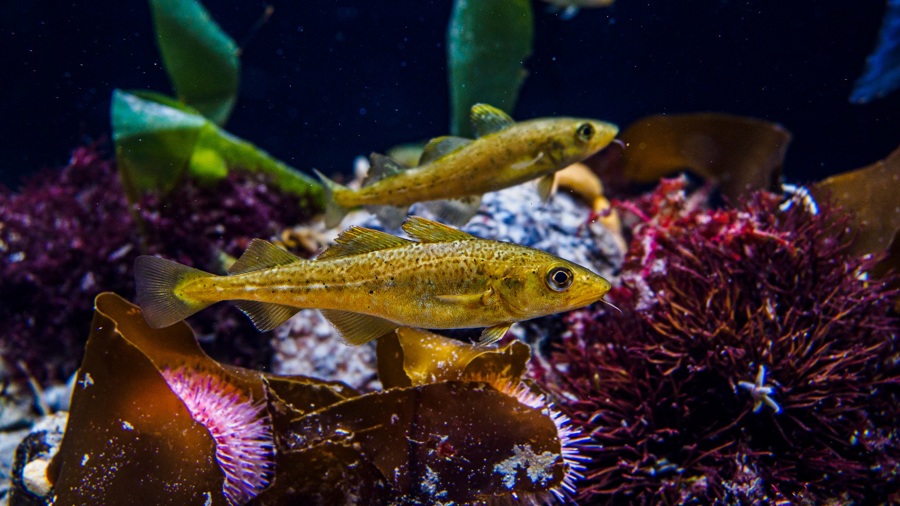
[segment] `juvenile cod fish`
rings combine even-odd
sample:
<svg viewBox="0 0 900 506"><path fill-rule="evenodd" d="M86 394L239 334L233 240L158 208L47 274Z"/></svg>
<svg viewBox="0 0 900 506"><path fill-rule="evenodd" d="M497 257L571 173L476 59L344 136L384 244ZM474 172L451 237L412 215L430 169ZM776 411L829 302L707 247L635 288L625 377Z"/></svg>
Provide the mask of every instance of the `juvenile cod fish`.
<svg viewBox="0 0 900 506"><path fill-rule="evenodd" d="M370 174L359 190L354 190L336 183L317 171L326 189L326 225L336 227L351 208L362 206L377 216L386 227L396 229L407 215L409 206L415 203L429 201L429 208L443 220L456 225L465 224L477 211L483 194L538 179L540 193L546 200L554 189L554 172L588 157L608 145L619 132L614 124L594 120L564 117L535 119L516 123L503 111L485 104L477 104L472 107L470 117L477 140L448 136L435 138L425 146L417 167L407 168L388 157L376 153L371 156Z"/></svg>
<svg viewBox="0 0 900 506"><path fill-rule="evenodd" d="M256 238L225 276L218 276L157 257L141 256L135 262L137 299L147 323L154 328L167 327L216 302L230 300L246 313L260 332L273 329L304 308L317 308L351 345L362 344L402 326L436 329L485 327L478 344L486 345L500 340L515 322L586 306L602 298L611 287L607 280L583 267L541 251L504 242L480 239L454 228L413 215L403 223L403 229L414 241L363 227L351 227L338 236L335 245L321 253L316 260L303 260L268 242Z"/></svg>

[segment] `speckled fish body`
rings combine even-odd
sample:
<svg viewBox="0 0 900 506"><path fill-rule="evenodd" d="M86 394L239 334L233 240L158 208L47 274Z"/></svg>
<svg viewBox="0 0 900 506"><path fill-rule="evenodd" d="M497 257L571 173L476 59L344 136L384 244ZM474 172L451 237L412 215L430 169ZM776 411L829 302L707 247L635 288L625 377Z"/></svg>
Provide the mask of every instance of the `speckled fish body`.
<svg viewBox="0 0 900 506"><path fill-rule="evenodd" d="M553 118L520 122L497 133L477 139L468 145L431 163L408 169L394 176L356 190L341 190L334 193L334 199L346 208L373 204L407 206L417 202L460 197L502 189L546 176L586 157L604 147L614 138L615 130L596 123L593 129L609 133L593 135L603 138L580 144L575 141L577 125L592 124L589 120L570 118Z"/></svg>
<svg viewBox="0 0 900 506"><path fill-rule="evenodd" d="M373 339L400 326L431 328L460 328L489 327L481 340L488 343L500 338L513 322L585 306L598 300L610 289L607 280L580 266L538 250L502 242L479 239L453 228L412 216L403 227L417 242L369 229L353 227L338 237L338 244L311 261L299 259L262 241L255 241L232 269L237 273L227 276L214 276L198 271L171 270L173 262L145 256L136 266L139 301L151 326L167 326L195 311L219 301L235 300L262 331L274 327L302 308L318 308L353 345ZM174 299L186 306L180 311L170 311ZM242 272L265 264L269 267Z"/></svg>
<svg viewBox="0 0 900 506"><path fill-rule="evenodd" d="M447 137L436 138L426 145L417 168L405 168L386 157L376 154L372 156L372 173L362 188L356 190L336 184L320 174L329 194L329 225L336 225L347 210L359 206L385 206L403 211L390 218L375 211L386 225L394 227L405 217L406 208L413 203L473 197L533 180L543 181L547 192L551 191L554 173L595 153L609 144L619 131L615 125L596 120L566 117L537 119L516 123L503 112L479 103L472 110L473 129L480 135L475 140ZM466 221L475 212L462 214L462 220L448 215L449 222L459 225Z"/></svg>

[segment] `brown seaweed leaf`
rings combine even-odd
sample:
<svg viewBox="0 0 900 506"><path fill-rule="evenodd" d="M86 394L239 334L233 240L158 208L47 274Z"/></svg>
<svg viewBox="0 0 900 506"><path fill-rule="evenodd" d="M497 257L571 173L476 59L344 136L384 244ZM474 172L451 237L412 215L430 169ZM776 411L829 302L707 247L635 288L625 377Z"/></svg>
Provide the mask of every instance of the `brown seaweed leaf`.
<svg viewBox="0 0 900 506"><path fill-rule="evenodd" d="M877 276L891 268L900 270L900 147L885 159L865 167L829 177L811 186L810 190L816 199L829 198L840 207L853 213L852 227L857 235L850 249L851 253L860 256L888 252L887 257L881 261L874 271Z"/></svg>
<svg viewBox="0 0 900 506"><path fill-rule="evenodd" d="M523 405L516 397L497 390L487 383L450 381L388 390L351 399L297 419L292 426L292 446L280 450L285 452L318 450L323 445L338 445L356 450L364 461L373 463L392 489L392 500L410 504L472 504L491 498L509 498L514 494L541 494L564 482L566 471L558 430L552 419L540 410Z"/></svg>
<svg viewBox="0 0 900 506"><path fill-rule="evenodd" d="M293 416L359 395L348 386L297 376L279 377L217 363L203 352L188 324L181 323L162 329L151 329L145 322L138 308L113 293L102 293L96 298L93 324L72 401L65 437L47 475L54 484L57 504L112 504L126 502L136 497L153 504L215 504L244 503L269 482L266 478L247 490L236 484L244 479L222 462L223 452L259 463L259 474L270 478L279 465L264 435L272 431L269 413L288 412ZM197 407L246 416L244 441L216 432L216 413L198 414Z"/></svg>
<svg viewBox="0 0 900 506"><path fill-rule="evenodd" d="M65 436L47 475L54 484L55 504L125 504L137 497L153 504L228 504L223 492L224 474L216 462L214 441L209 431L193 419L185 405L169 386L154 362L140 346L149 344L159 360L198 360L193 333L186 324L157 330L147 328L138 309L115 294L105 293L97 297L92 330L71 402L72 406Z"/></svg>
<svg viewBox="0 0 900 506"><path fill-rule="evenodd" d="M624 176L637 182L650 183L682 170L688 170L718 184L727 197L734 199L759 189L770 190L780 173L791 136L789 132L777 124L751 118L718 113L695 113L678 115L655 115L638 120L627 128L619 137L627 146L623 154Z"/></svg>
<svg viewBox="0 0 900 506"><path fill-rule="evenodd" d="M148 328L138 308L113 293L102 293L95 301L95 314L63 441L48 470L55 504L117 504L133 502L136 497L149 504L344 504L435 503L480 504L487 500L571 492L580 464L577 433L542 397L519 382L530 354L527 346L518 342L495 350L477 349L422 331L405 330L394 340L400 354L383 359L414 385L361 395L346 385L299 376L278 376L216 363L202 351L189 327L183 322L164 329Z"/></svg>

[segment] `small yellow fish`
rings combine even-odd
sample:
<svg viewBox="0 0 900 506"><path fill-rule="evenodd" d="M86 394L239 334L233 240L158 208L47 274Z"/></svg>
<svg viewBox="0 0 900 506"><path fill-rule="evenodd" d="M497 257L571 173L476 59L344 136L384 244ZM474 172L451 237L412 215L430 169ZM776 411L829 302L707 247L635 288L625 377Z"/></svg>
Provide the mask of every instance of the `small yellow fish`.
<svg viewBox="0 0 900 506"><path fill-rule="evenodd" d="M480 345L497 342L515 322L586 306L601 299L611 286L607 280L585 268L539 250L503 242L480 239L448 226L412 215L403 225L403 229L414 241L363 227L350 227L336 239L336 244L312 260L301 259L263 240L254 240L229 270L229 276L217 276L161 258L142 255L134 262L138 302L149 325L155 328L167 327L214 303L231 299L247 315L261 332L275 328L303 308L318 308L350 344L361 344L403 326L439 329L488 327L481 333Z"/></svg>
<svg viewBox="0 0 900 506"><path fill-rule="evenodd" d="M435 138L425 146L416 168L406 168L387 156L372 154L370 173L362 188L354 190L336 183L319 173L327 192L326 224L330 227L337 226L349 209L363 206L376 215L387 228L395 229L406 216L410 205L419 202L428 202L431 212L452 224L463 225L477 212L482 194L538 179L542 197L547 198L553 192L555 172L595 153L609 144L618 133L618 128L612 124L595 120L563 117L534 119L517 123L501 110L485 104L475 104L471 110L471 121L478 138L473 140L449 136Z"/></svg>

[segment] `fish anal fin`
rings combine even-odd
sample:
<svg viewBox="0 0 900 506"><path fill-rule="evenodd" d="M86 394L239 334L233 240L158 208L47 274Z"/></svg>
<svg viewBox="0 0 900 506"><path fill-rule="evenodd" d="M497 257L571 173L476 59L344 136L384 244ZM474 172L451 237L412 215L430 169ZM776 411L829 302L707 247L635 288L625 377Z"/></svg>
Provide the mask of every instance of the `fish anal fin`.
<svg viewBox="0 0 900 506"><path fill-rule="evenodd" d="M317 260L331 259L361 254L379 250L394 248L409 244L409 240L376 230L355 226L349 228L340 234L335 240L335 244L318 255Z"/></svg>
<svg viewBox="0 0 900 506"><path fill-rule="evenodd" d="M498 132L511 126L516 123L508 114L497 108L487 104L478 103L472 106L470 113L470 119L473 131L475 132L477 137L482 137L492 133Z"/></svg>
<svg viewBox="0 0 900 506"><path fill-rule="evenodd" d="M241 274L302 261L302 259L283 249L267 241L260 239L253 239L239 259L227 270L230 275Z"/></svg>
<svg viewBox="0 0 900 506"><path fill-rule="evenodd" d="M557 190L558 184L558 178L556 177L556 173L552 173L537 180L537 190L543 202L547 202Z"/></svg>
<svg viewBox="0 0 900 506"><path fill-rule="evenodd" d="M476 215L481 205L482 197L479 195L473 195L460 198L430 201L422 203L428 210L438 218L454 226L460 226L464 225Z"/></svg>
<svg viewBox="0 0 900 506"><path fill-rule="evenodd" d="M403 223L402 228L409 236L422 242L447 242L473 240L477 238L456 228L417 216L411 216Z"/></svg>
<svg viewBox="0 0 900 506"><path fill-rule="evenodd" d="M404 171L406 167L389 157L378 153L372 153L370 156L370 165L368 174L362 183L363 187L373 184L381 180L398 174Z"/></svg>
<svg viewBox="0 0 900 506"><path fill-rule="evenodd" d="M379 221L386 229L395 230L399 228L408 214L409 209L408 205L403 207L387 205L368 205L364 208L372 214L376 216Z"/></svg>
<svg viewBox="0 0 900 506"><path fill-rule="evenodd" d="M321 309L321 313L343 337L351 345L360 345L382 336L393 331L401 325L379 317L365 314L339 310Z"/></svg>
<svg viewBox="0 0 900 506"><path fill-rule="evenodd" d="M472 140L460 137L450 136L443 136L432 139L428 142L424 148L417 165L421 166L439 159L450 154L467 145L472 143Z"/></svg>
<svg viewBox="0 0 900 506"><path fill-rule="evenodd" d="M503 323L501 324L495 325L484 329L477 344L478 347L486 347L499 341L504 337L511 327L513 323Z"/></svg>
<svg viewBox="0 0 900 506"><path fill-rule="evenodd" d="M248 316L254 325L259 331L264 332L271 330L282 324L296 314L301 308L285 305L253 301L239 300L234 302L237 307Z"/></svg>
<svg viewBox="0 0 900 506"><path fill-rule="evenodd" d="M151 256L140 256L135 260L134 267L137 294L136 298L146 322L153 328L163 328L172 325L209 306L213 302L189 299L180 294L180 288L186 283L205 277L213 277L214 275L173 261Z"/></svg>

